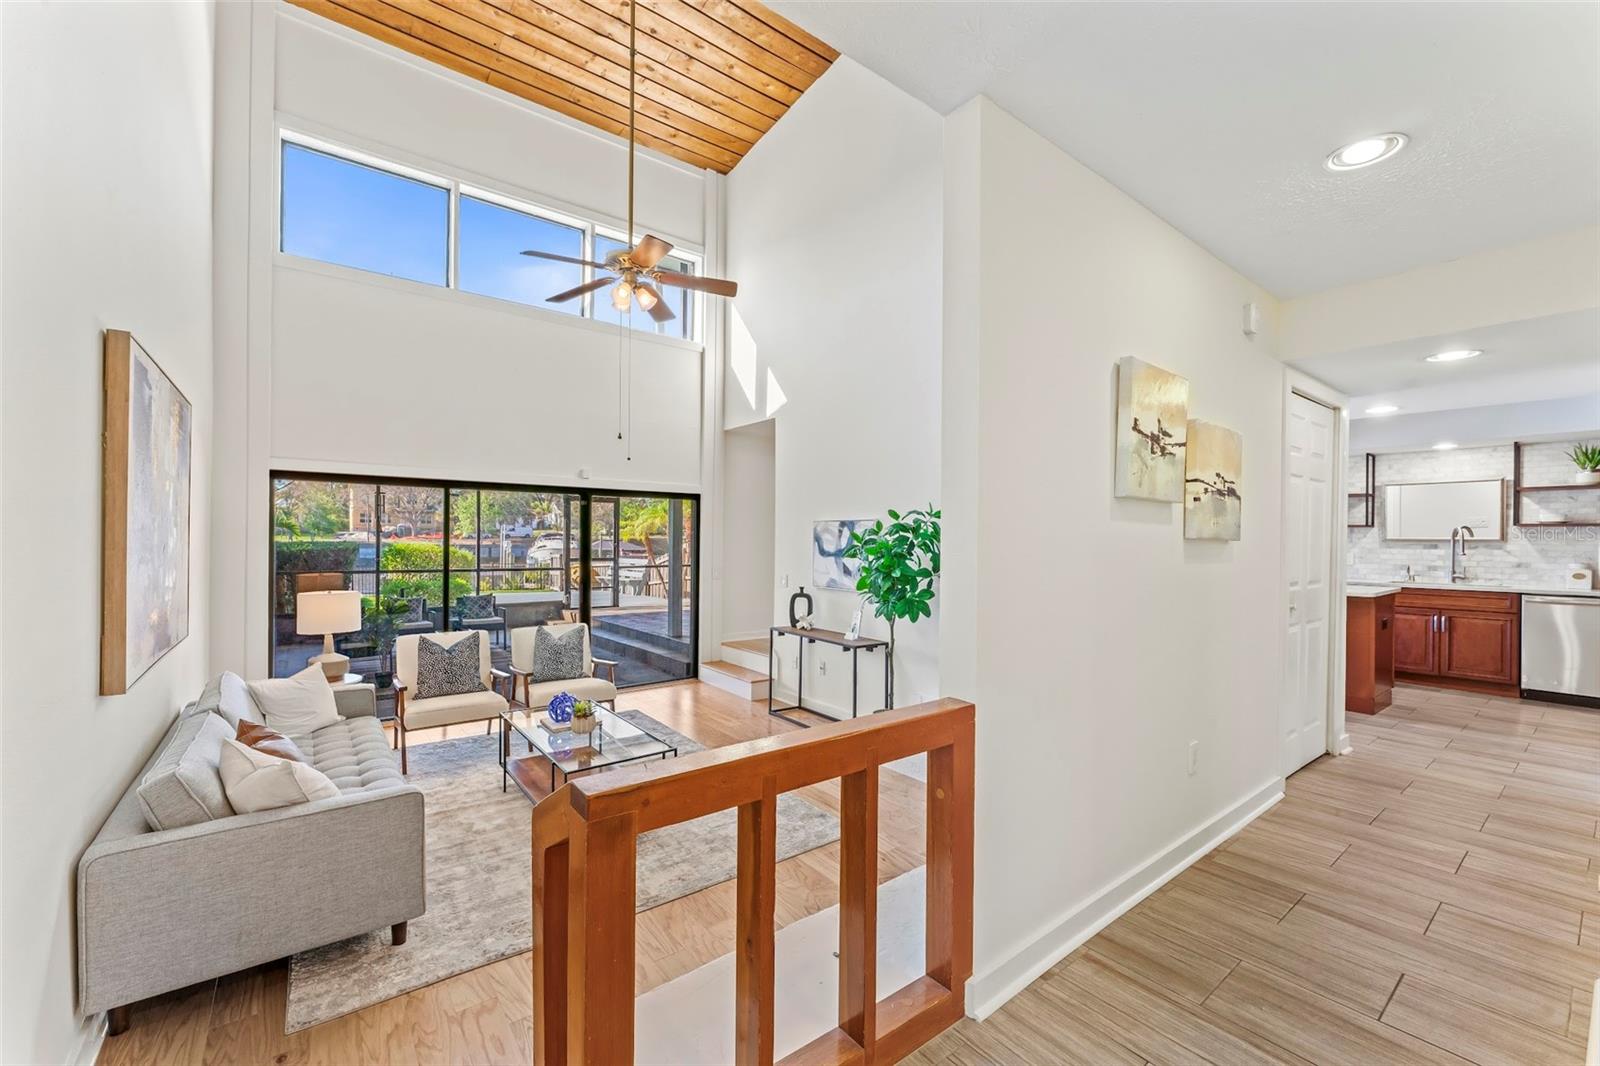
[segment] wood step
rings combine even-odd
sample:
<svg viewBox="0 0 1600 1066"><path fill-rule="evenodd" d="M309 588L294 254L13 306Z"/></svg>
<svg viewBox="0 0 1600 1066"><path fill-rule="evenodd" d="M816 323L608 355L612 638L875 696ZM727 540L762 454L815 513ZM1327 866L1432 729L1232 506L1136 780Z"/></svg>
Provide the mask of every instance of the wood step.
<svg viewBox="0 0 1600 1066"><path fill-rule="evenodd" d="M725 641L722 646L726 649L753 653L764 656L768 653L769 641L765 638L752 638L743 640Z"/></svg>
<svg viewBox="0 0 1600 1066"><path fill-rule="evenodd" d="M700 663L700 677L702 681L749 700L763 700L767 698L770 681L766 674L734 663L718 660Z"/></svg>
<svg viewBox="0 0 1600 1066"><path fill-rule="evenodd" d="M769 665L768 653L769 648L767 639L753 638L745 640L726 641L722 645L722 661L764 673Z"/></svg>

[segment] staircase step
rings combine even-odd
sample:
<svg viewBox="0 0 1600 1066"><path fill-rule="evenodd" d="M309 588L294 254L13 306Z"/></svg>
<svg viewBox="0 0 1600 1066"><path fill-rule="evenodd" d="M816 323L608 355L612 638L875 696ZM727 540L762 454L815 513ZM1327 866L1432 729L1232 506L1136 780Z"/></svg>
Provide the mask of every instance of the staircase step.
<svg viewBox="0 0 1600 1066"><path fill-rule="evenodd" d="M721 645L723 660L746 668L758 670L764 673L768 665L768 642L764 639L726 641Z"/></svg>
<svg viewBox="0 0 1600 1066"><path fill-rule="evenodd" d="M700 663L700 680L748 700L763 700L767 698L770 682L766 674L730 662L718 660Z"/></svg>

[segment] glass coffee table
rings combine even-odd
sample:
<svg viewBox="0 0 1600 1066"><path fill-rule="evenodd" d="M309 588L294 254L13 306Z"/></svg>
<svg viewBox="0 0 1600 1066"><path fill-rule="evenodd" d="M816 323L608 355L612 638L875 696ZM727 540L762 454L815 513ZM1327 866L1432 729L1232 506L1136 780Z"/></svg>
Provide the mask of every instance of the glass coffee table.
<svg viewBox="0 0 1600 1066"><path fill-rule="evenodd" d="M502 790L506 791L508 781L514 781L530 800L537 802L536 786L542 787L544 774L536 764L547 762L549 793L556 789L558 772L563 780L577 773L649 758L666 758L678 755L676 746L659 738L608 709L597 709L595 730L581 734L570 730L550 732L538 722L545 710L513 707L501 713L499 755L502 768ZM513 757L511 751L514 735L519 736L529 749L529 755Z"/></svg>

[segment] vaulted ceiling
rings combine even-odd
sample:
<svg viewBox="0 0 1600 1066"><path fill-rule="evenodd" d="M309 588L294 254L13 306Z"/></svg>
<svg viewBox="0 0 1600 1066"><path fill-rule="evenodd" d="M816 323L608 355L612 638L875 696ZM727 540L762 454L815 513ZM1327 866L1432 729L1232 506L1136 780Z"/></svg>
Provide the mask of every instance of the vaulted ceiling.
<svg viewBox="0 0 1600 1066"><path fill-rule="evenodd" d="M637 142L698 167L727 173L839 55L835 50L755 0L639 0L637 19ZM628 0L288 0L296 5L401 49L605 131L626 137L628 126Z"/></svg>

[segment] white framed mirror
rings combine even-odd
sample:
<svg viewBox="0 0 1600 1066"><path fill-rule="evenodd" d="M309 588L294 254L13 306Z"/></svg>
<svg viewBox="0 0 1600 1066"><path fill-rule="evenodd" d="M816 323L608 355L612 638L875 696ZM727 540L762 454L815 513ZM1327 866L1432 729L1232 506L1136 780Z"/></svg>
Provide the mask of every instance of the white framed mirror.
<svg viewBox="0 0 1600 1066"><path fill-rule="evenodd" d="M1454 528L1470 526L1477 540L1504 540L1505 484L1504 478L1481 480L1390 485L1385 487L1385 538L1391 540L1449 541Z"/></svg>

